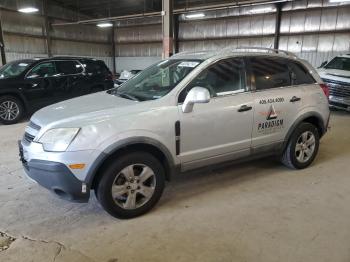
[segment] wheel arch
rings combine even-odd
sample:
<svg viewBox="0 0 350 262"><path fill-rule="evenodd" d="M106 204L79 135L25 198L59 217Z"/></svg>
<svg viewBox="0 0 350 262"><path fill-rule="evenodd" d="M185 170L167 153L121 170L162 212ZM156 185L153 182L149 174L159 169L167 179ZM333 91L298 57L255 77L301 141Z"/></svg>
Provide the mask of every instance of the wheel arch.
<svg viewBox="0 0 350 262"><path fill-rule="evenodd" d="M29 109L28 103L27 102L23 95L19 94L21 93L10 91L5 91L0 93L0 97L7 96L12 96L18 99L23 105L25 110L28 111Z"/></svg>
<svg viewBox="0 0 350 262"><path fill-rule="evenodd" d="M159 142L149 138L143 137L139 137L137 138L133 138L120 141L109 146L95 161L90 169L85 182L92 189L95 187L101 175L110 162L114 159L119 155L128 153L133 152L146 152L151 154L159 160L164 167L166 176L166 180L170 180L173 173L175 172L176 168L174 160L170 152L164 145Z"/></svg>
<svg viewBox="0 0 350 262"><path fill-rule="evenodd" d="M289 129L283 144L283 150L285 149L295 129L300 123L305 122L310 123L316 126L318 130L320 137L322 137L326 132L326 128L325 123L321 115L317 112L308 112L298 117L297 119Z"/></svg>

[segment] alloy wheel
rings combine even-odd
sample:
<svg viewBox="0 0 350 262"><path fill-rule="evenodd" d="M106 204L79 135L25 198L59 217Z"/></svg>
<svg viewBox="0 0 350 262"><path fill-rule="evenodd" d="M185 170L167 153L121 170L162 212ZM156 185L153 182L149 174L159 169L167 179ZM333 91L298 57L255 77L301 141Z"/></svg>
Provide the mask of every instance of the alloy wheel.
<svg viewBox="0 0 350 262"><path fill-rule="evenodd" d="M296 158L300 163L304 163L308 161L313 155L315 150L316 141L315 136L312 132L308 131L306 131L301 134L297 140L297 142L295 148L295 154Z"/></svg>
<svg viewBox="0 0 350 262"><path fill-rule="evenodd" d="M17 118L20 113L20 110L18 105L13 101L5 101L0 104L0 118L7 121L11 121Z"/></svg>
<svg viewBox="0 0 350 262"><path fill-rule="evenodd" d="M150 200L154 193L156 185L156 176L151 168L143 164L133 164L126 167L119 172L115 178L111 188L111 192L114 202L120 207L124 209L135 209L140 207L147 203Z"/></svg>

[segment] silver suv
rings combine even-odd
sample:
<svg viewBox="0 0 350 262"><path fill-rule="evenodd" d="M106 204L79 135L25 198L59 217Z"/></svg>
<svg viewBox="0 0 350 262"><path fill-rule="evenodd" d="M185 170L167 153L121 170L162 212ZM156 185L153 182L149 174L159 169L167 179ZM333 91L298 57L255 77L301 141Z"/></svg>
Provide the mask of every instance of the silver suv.
<svg viewBox="0 0 350 262"><path fill-rule="evenodd" d="M161 197L165 184L174 174L225 162L274 155L280 156L283 163L292 168L301 169L310 165L318 152L319 140L326 132L329 118L329 110L325 87L315 70L306 62L289 53L276 50L262 50L255 48L216 52L181 53L148 68L118 88L61 102L42 109L33 115L22 139L19 143L20 157L27 175L62 198L83 202L89 201L90 191L94 190L98 200L107 212L118 218L129 218L141 215L151 209Z"/></svg>

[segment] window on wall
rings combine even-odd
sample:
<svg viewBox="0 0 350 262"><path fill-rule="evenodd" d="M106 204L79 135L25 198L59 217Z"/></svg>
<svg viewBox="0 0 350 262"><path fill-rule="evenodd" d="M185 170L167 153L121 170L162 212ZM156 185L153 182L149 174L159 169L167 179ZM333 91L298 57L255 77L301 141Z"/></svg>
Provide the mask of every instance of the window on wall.
<svg viewBox="0 0 350 262"><path fill-rule="evenodd" d="M208 89L212 97L219 96L236 93L243 92L245 91L246 85L244 63L243 59L239 58L231 58L220 61L204 70L181 92L179 98L179 102L183 102L188 92L194 87L202 87Z"/></svg>
<svg viewBox="0 0 350 262"><path fill-rule="evenodd" d="M288 66L288 60L283 58L263 57L250 58L252 72L255 77L255 82L256 90L262 90L266 89L282 87L291 85L291 78Z"/></svg>

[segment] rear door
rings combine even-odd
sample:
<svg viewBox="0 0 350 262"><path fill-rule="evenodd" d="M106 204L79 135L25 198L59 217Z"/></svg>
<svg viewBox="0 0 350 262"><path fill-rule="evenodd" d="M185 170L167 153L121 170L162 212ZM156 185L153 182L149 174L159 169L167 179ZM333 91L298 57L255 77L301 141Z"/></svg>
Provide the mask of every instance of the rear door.
<svg viewBox="0 0 350 262"><path fill-rule="evenodd" d="M83 67L81 63L75 60L57 60L55 62L58 74L61 79L60 83L61 83L60 89L65 89L65 95L64 99L67 99L83 95L88 93L87 88L85 84L83 71L84 71Z"/></svg>
<svg viewBox="0 0 350 262"><path fill-rule="evenodd" d="M89 92L94 92L101 91L103 90L112 88L114 83L113 84L112 74L109 70L108 68L103 61L97 60L84 60L83 64L85 68L86 79L86 83L89 89Z"/></svg>
<svg viewBox="0 0 350 262"><path fill-rule="evenodd" d="M288 131L291 127L303 106L303 98L305 93L302 87L296 83L291 68L289 59L278 57L260 56L262 57L253 57L249 59L253 86L256 88L253 94L254 100L254 117L252 137L252 144L253 152L257 153L261 153L265 151L278 150L285 138Z"/></svg>

